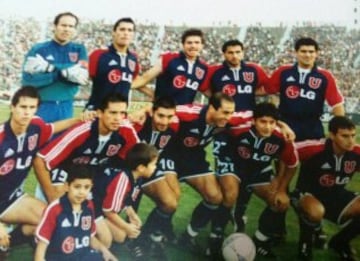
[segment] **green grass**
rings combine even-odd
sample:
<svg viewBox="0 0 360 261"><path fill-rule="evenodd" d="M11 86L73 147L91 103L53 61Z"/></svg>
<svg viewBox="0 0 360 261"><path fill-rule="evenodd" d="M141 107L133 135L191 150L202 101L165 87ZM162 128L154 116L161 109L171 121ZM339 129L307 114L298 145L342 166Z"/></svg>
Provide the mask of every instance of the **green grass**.
<svg viewBox="0 0 360 261"><path fill-rule="evenodd" d="M193 209L200 200L199 196L193 189L182 183L182 194L178 209L174 217L173 221L176 233L179 234L184 230L189 221ZM285 243L279 246L273 249L278 255L278 260L292 260L296 259L297 252L298 224L294 211L290 209L287 216L287 228L288 234ZM253 234L257 227L257 220L265 204L254 195L251 200L247 211L248 221L246 231L249 235ZM192 255L188 252L178 248L170 247L167 251L170 261L197 260L207 260L200 254L196 256ZM32 250L26 246L21 246L13 249L8 259L12 261L23 261L32 260ZM335 254L329 250L315 250L314 255L314 260L322 260L327 261L334 260L338 260ZM141 203L139 212L144 222L154 205L148 198L144 197ZM31 194L33 193L35 185L35 176L31 171L25 185L25 190ZM113 248L115 254L122 260L130 260L127 251L120 246ZM204 250L206 246L209 227L200 233L198 241ZM324 221L324 230L330 235L334 234L339 229L334 224ZM356 175L349 186L350 190L360 191L360 175ZM0 105L0 122L8 118L8 110L7 106ZM354 248L360 253L360 237L353 241ZM232 228L230 224L227 230L227 234L231 233ZM295 179L291 182L293 187ZM255 260L262 260L260 257ZM209 147L209 156L211 149ZM360 142L359 137L357 142ZM211 156L208 157L211 161Z"/></svg>

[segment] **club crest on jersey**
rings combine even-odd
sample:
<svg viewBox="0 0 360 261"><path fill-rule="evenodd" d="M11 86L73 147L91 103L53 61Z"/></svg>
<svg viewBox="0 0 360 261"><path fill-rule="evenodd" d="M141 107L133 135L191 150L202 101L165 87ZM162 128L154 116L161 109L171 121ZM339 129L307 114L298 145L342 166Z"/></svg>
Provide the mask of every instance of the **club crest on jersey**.
<svg viewBox="0 0 360 261"><path fill-rule="evenodd" d="M33 151L35 148L37 144L38 138L38 134L34 134L34 135L28 137L28 149L29 151Z"/></svg>
<svg viewBox="0 0 360 261"><path fill-rule="evenodd" d="M313 77L309 77L309 83L308 81L309 87L310 87L314 89L315 89L319 88L322 82L322 79Z"/></svg>
<svg viewBox="0 0 360 261"><path fill-rule="evenodd" d="M184 138L184 145L187 147L194 147L198 145L199 144L199 140L197 138L193 137L188 137Z"/></svg>
<svg viewBox="0 0 360 261"><path fill-rule="evenodd" d="M134 61L130 59L128 61L128 66L131 72L134 72L135 70L135 65L136 65L135 61Z"/></svg>
<svg viewBox="0 0 360 261"><path fill-rule="evenodd" d="M248 83L252 83L254 80L254 73L252 72L243 72L243 77L244 81Z"/></svg>
<svg viewBox="0 0 360 261"><path fill-rule="evenodd" d="M122 74L120 70L118 69L115 69L111 70L108 74L108 78L109 82L114 83L112 84L116 84L120 82L122 77Z"/></svg>
<svg viewBox="0 0 360 261"><path fill-rule="evenodd" d="M227 94L229 96L234 96L236 93L236 86L232 84L226 84L222 89L223 93Z"/></svg>
<svg viewBox="0 0 360 261"><path fill-rule="evenodd" d="M329 174L325 174L321 176L319 182L321 186L326 187L331 187L335 185L335 177Z"/></svg>
<svg viewBox="0 0 360 261"><path fill-rule="evenodd" d="M196 77L200 80L203 79L205 73L204 69L200 68L201 67L196 67L195 72Z"/></svg>
<svg viewBox="0 0 360 261"><path fill-rule="evenodd" d="M122 145L117 144L119 145L109 145L108 150L107 148L106 156L110 157L116 155L118 152L121 146Z"/></svg>
<svg viewBox="0 0 360 261"><path fill-rule="evenodd" d="M251 153L249 149L247 147L239 146L237 149L237 151L240 157L245 159L249 159L251 157Z"/></svg>
<svg viewBox="0 0 360 261"><path fill-rule="evenodd" d="M183 75L180 75L176 76L173 80L173 86L180 89L180 88L184 88L186 84L187 78Z"/></svg>
<svg viewBox="0 0 360 261"><path fill-rule="evenodd" d="M82 230L89 230L91 226L91 216L83 216L81 219L81 226Z"/></svg>
<svg viewBox="0 0 360 261"><path fill-rule="evenodd" d="M11 172L14 168L15 164L15 160L14 159L10 159L6 161L1 165L3 166L0 166L0 176L2 176L6 175Z"/></svg>
<svg viewBox="0 0 360 261"><path fill-rule="evenodd" d="M355 171L356 165L356 161L345 161L344 164L344 172L347 174L351 174Z"/></svg>
<svg viewBox="0 0 360 261"><path fill-rule="evenodd" d="M78 60L78 56L79 54L75 52L69 52L68 55L69 53L69 58L71 62L77 62Z"/></svg>
<svg viewBox="0 0 360 261"><path fill-rule="evenodd" d="M164 148L167 144L171 137L170 135L162 135L160 138L159 143L159 147L160 149Z"/></svg>
<svg viewBox="0 0 360 261"><path fill-rule="evenodd" d="M266 143L264 148L264 152L269 155L272 155L276 153L279 147L279 145L268 143Z"/></svg>

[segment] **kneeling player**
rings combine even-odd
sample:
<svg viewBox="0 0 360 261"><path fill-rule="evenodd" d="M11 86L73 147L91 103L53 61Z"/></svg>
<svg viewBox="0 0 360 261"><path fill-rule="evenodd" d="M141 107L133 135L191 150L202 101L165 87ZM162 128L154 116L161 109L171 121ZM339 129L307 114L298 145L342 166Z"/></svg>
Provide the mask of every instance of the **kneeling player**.
<svg viewBox="0 0 360 261"><path fill-rule="evenodd" d="M277 127L278 115L278 111L274 105L269 103L261 103L256 106L254 112L254 118L252 126L245 125L232 128L233 139L230 143L232 147L228 156L218 160L221 164L218 167L224 171L217 173L220 185L223 189L223 201L213 221L213 233L210 239L210 251L213 256L217 255L220 249L225 226L230 218L231 209L236 202L242 206L246 205L250 198L252 191L267 203L268 207L262 213L259 220L259 228L255 235L255 242L257 245L257 251L260 255L269 256L273 256L268 240L274 220L271 217L279 211L284 211L288 208L289 200L286 190L287 186L295 171L298 161L296 152L293 143L286 140L284 136ZM286 165L284 173L278 174L276 178L272 180L273 169L272 162L275 159L281 159ZM243 227L242 218L244 209L239 213L239 208L235 209L235 221L238 228Z"/></svg>
<svg viewBox="0 0 360 261"><path fill-rule="evenodd" d="M340 232L334 235L329 242L329 247L335 250L340 256L342 260L353 260L353 252L350 246L350 241L360 233L360 197L355 193L345 189L345 187L350 181L355 172L360 171L360 146L355 143L356 129L354 123L344 116L336 116L329 122L329 138L318 141L311 140L298 143L297 147L301 163L301 167L298 180L294 194L293 204L299 216L300 229L299 250L299 257L305 260L311 260L312 256L312 243L313 234L320 223L323 217L343 226Z"/></svg>
<svg viewBox="0 0 360 261"><path fill-rule="evenodd" d="M87 199L93 184L93 172L87 167L83 165L71 165L67 170L68 176L66 184L67 186L67 192L65 195L51 203L46 210L36 232L38 242L35 254L35 261L49 260L100 260L117 260L102 243L96 239L95 235L96 231L94 219L94 210L93 203Z"/></svg>

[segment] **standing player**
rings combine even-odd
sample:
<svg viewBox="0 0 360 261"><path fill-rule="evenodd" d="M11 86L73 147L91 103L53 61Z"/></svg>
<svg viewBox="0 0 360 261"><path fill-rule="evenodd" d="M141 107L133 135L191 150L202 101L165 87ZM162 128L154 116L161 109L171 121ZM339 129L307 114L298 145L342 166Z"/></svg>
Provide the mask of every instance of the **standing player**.
<svg viewBox="0 0 360 261"><path fill-rule="evenodd" d="M54 36L52 40L34 45L26 55L23 68L22 81L23 85L30 85L36 87L39 91L42 102L37 113L41 117L47 122L52 122L63 119L70 118L73 116L73 102L74 96L78 91L79 85L86 85L88 81L87 60L87 54L84 45L71 42L75 34L78 23L78 17L69 12L57 14L54 20L54 29L53 27Z"/></svg>
<svg viewBox="0 0 360 261"><path fill-rule="evenodd" d="M91 166L96 170L98 175L103 175L102 170L108 167L121 167L124 159L127 152L134 144L138 142L138 138L132 126L124 119L126 115L127 105L127 100L119 94L114 94L110 93L104 98L97 111L98 119L92 122L84 123L71 128L56 139L47 144L38 154L34 161L34 167L36 175L48 201L50 202L64 194L64 183L66 179L67 173L62 170L62 166L70 162L76 164L83 164ZM111 242L111 235L103 220L99 219L97 223L99 230L98 236L106 246L110 246ZM57 167L57 171L51 171L55 169Z"/></svg>
<svg viewBox="0 0 360 261"><path fill-rule="evenodd" d="M331 114L341 116L345 113L343 102L343 97L337 87L336 82L332 74L328 71L316 65L319 49L318 43L311 38L300 38L295 43L295 52L297 63L290 65L284 65L277 68L272 75L268 84L265 88L267 93L279 93L280 99L279 109L281 114L281 119L290 126L296 135L296 141L302 141L308 139L319 139L324 137L324 132L322 123L320 119L326 102L332 109ZM278 235L285 235L285 213L282 213L283 217L276 218L277 224L283 228L276 233ZM326 237L319 227L318 232L318 246L323 247Z"/></svg>
<svg viewBox="0 0 360 261"><path fill-rule="evenodd" d="M227 164L231 167L228 172L218 172L219 182L223 191L224 200L218 209L213 224L213 230L210 239L210 254L214 257L218 257L223 237L225 227L231 216L231 210L237 200L241 200L242 204L248 204L252 191L268 204L259 220L259 228L255 236L255 242L257 246L257 253L262 252L261 255L272 256L269 246L265 241L266 237L271 231L273 219L265 219L265 217L274 216L277 211L281 212L287 210L289 203L289 199L287 193L287 186L295 172L298 161L297 155L293 143L286 140L284 136L277 127L277 122L279 118L279 114L277 108L272 103L261 103L255 106L253 124L252 126L242 125L232 128L233 137L228 148L232 152L229 156L232 160ZM274 159L279 159L287 165L282 175L278 175L272 181L273 171L272 163ZM235 213L235 222L238 227L242 227L242 215L245 213Z"/></svg>
<svg viewBox="0 0 360 261"><path fill-rule="evenodd" d="M44 145L51 137L51 135L68 128L80 120L74 119L62 120L52 124L46 124L43 120L38 117L34 117L40 101L40 98L36 89L32 87L21 87L14 95L11 101L10 111L11 111L10 119L4 123L0 125L0 192L0 222L7 224L20 224L12 233L10 239L12 246L25 235L29 236L34 233L35 226L39 223L45 204L23 192L23 184L32 166L33 158L40 147Z"/></svg>
<svg viewBox="0 0 360 261"><path fill-rule="evenodd" d="M132 81L138 75L140 68L136 54L130 51L129 50L129 46L133 40L135 32L135 22L130 18L126 17L117 20L113 27L112 34L112 44L106 49L98 49L91 53L89 60L89 71L93 86L89 101L86 107L87 110L96 110L104 97L109 93L119 93L129 100L129 93ZM138 90L142 90L145 88L141 88Z"/></svg>
<svg viewBox="0 0 360 261"><path fill-rule="evenodd" d="M329 244L329 248L335 250L339 255L341 260L355 260L355 255L350 246L350 241L360 233L360 198L358 194L344 188L350 181L355 173L360 171L360 146L355 144L356 128L353 122L344 116L335 116L329 123L329 138L318 141L311 140L298 143L297 148L301 162L301 166L298 180L294 194L293 204L298 213L300 226L299 253L299 257L303 260L312 260L312 237L315 229L324 217L333 222L342 226L341 230L330 239Z"/></svg>
<svg viewBox="0 0 360 261"><path fill-rule="evenodd" d="M87 199L93 185L93 177L95 173L85 166L79 165L70 165L67 169L69 175L66 182L67 188L66 194L59 199L51 203L47 208L37 229L36 234L38 240L34 260L36 261L51 260L55 261L68 260L102 260L113 261L118 260L110 252L107 248L98 241L95 236L96 231L94 217L94 207L92 202Z"/></svg>
<svg viewBox="0 0 360 261"><path fill-rule="evenodd" d="M202 31L197 29L188 29L182 35L182 39L183 51L174 53L167 53L163 54L157 64L151 68L141 76L137 77L132 84L132 88L138 88L144 86L157 77L156 82L155 97L164 96L170 96L174 98L177 105L188 104L193 103L197 90L208 94L206 84L206 79L208 72L208 66L199 56L204 44L204 36Z"/></svg>

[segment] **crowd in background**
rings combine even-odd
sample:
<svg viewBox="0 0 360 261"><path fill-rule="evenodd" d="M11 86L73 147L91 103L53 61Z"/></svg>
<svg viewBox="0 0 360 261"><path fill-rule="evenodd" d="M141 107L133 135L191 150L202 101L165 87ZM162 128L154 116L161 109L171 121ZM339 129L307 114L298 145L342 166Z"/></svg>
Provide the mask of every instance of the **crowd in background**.
<svg viewBox="0 0 360 261"><path fill-rule="evenodd" d="M206 34L206 44L203 53L204 60L211 64L222 62L221 46L226 40L237 38L245 44L245 60L259 63L270 73L281 64L294 62L293 49L294 40L301 36L308 36L317 40L320 45L320 56L318 60L318 65L331 70L337 79L339 86L347 101L352 103L349 109L356 110L360 108L359 99L355 99L356 105L354 106L354 97L360 96L360 34L360 29L354 29L333 25L324 25L320 26L304 23L304 24L288 27L281 25L277 27L266 27L259 24L252 26L244 27L228 24L201 28ZM33 44L47 38L51 35L52 21L44 22L33 19L27 19L14 18L10 19L0 19L0 57L1 61L0 68L0 91L11 92L20 86L21 68L25 54ZM131 48L138 54L143 71L147 71L161 52L180 50L180 37L182 32L191 26L186 25L180 26L162 26L149 22L145 24L138 24L136 29L137 33L135 43ZM112 23L101 20L96 20L82 19L80 24L76 41L84 43L89 54L96 48L106 48L110 41ZM89 95L90 85L83 88L78 97L86 99Z"/></svg>

